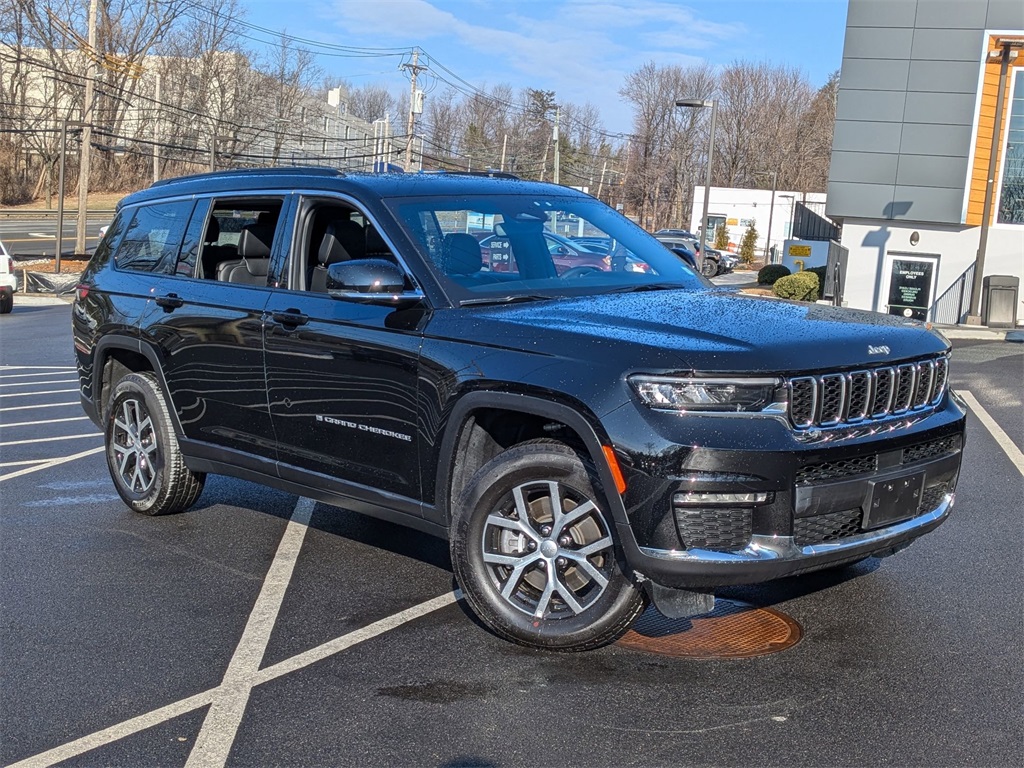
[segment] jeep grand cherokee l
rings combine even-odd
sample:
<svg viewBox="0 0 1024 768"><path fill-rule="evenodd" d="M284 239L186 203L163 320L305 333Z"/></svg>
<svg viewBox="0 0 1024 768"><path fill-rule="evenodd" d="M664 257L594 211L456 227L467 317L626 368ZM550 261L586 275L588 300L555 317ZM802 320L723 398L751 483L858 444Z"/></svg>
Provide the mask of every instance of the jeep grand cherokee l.
<svg viewBox="0 0 1024 768"><path fill-rule="evenodd" d="M960 464L966 412L948 387L948 343L915 320L716 290L639 227L594 198L567 188L504 177L459 174L359 175L324 169L275 169L211 174L165 181L123 199L78 288L72 319L83 407L105 434L107 463L118 494L138 513L181 512L198 501L207 473L232 474L447 538L457 579L474 611L497 634L524 645L578 651L608 643L626 631L649 598L669 616L708 611L715 587L760 582L889 554L940 525L950 515ZM607 268L556 269L544 235L564 220L610 242ZM484 271L477 233L482 224L502 233L514 259L515 271Z"/></svg>

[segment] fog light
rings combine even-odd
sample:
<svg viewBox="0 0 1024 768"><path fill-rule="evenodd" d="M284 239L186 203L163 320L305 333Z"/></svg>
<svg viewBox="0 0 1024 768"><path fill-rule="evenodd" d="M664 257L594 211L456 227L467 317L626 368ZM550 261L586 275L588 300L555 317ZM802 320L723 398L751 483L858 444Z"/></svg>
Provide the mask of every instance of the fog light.
<svg viewBox="0 0 1024 768"><path fill-rule="evenodd" d="M767 503L769 496L768 492L734 493L694 492L675 493L673 500L674 505L689 506L726 505L751 505Z"/></svg>

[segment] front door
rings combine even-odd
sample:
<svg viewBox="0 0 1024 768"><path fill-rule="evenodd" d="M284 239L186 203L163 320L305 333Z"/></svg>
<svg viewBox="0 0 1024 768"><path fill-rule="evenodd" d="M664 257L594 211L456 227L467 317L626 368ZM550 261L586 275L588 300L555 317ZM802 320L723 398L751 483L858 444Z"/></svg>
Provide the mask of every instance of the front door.
<svg viewBox="0 0 1024 768"><path fill-rule="evenodd" d="M882 305L879 310L891 314L919 320L929 320L931 306L934 301L939 259L938 255L924 255L890 252L886 256L886 260L883 277Z"/></svg>

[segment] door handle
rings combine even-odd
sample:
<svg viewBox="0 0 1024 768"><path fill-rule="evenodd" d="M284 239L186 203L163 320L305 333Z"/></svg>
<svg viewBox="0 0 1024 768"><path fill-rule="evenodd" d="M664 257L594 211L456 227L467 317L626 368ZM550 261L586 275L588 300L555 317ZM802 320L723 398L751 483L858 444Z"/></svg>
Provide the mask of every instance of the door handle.
<svg viewBox="0 0 1024 768"><path fill-rule="evenodd" d="M286 327L296 327L308 323L309 319L308 315L302 313L296 310L290 309L289 310L272 312L271 316L274 321L279 324Z"/></svg>
<svg viewBox="0 0 1024 768"><path fill-rule="evenodd" d="M176 294L172 293L165 296L157 298L155 301L157 305L163 308L165 312L170 312L184 305L185 301Z"/></svg>

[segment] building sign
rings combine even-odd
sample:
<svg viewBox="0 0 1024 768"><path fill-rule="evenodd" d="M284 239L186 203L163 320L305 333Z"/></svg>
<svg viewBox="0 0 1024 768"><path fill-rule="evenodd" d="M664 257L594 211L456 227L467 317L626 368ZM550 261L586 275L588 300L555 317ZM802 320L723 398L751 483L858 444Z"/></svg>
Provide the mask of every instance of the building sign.
<svg viewBox="0 0 1024 768"><path fill-rule="evenodd" d="M894 259L891 264L890 283L888 301L888 313L925 321L930 306L932 279L935 262L929 261Z"/></svg>
<svg viewBox="0 0 1024 768"><path fill-rule="evenodd" d="M791 245L788 250L788 255L796 257L809 257L813 251L810 245Z"/></svg>

